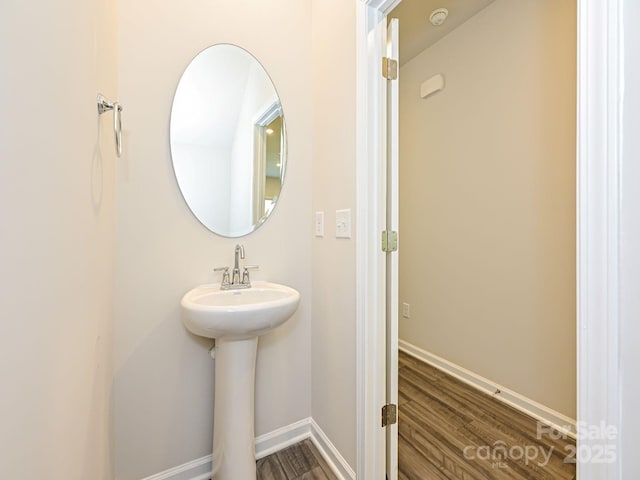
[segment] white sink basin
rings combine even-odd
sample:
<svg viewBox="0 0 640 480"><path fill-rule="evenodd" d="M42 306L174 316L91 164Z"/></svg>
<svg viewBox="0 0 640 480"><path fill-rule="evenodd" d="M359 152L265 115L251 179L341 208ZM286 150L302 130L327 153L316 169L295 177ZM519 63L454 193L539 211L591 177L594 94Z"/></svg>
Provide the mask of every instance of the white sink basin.
<svg viewBox="0 0 640 480"><path fill-rule="evenodd" d="M203 337L233 340L240 340L260 336L279 326L291 317L297 308L300 300L300 293L292 288L274 283L259 281L254 281L251 288L236 290L220 290L220 284L203 285L193 289L184 295L181 302L184 323L190 332Z"/></svg>

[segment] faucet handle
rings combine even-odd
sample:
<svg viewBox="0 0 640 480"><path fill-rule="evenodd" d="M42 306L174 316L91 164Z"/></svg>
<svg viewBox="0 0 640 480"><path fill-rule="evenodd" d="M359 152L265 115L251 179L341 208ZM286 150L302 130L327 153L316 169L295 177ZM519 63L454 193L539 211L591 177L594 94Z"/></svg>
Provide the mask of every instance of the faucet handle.
<svg viewBox="0 0 640 480"><path fill-rule="evenodd" d="M223 272L221 285L221 289L229 288L228 287L230 283L229 267L218 267L214 268L214 272L217 272L221 271Z"/></svg>
<svg viewBox="0 0 640 480"><path fill-rule="evenodd" d="M247 286L250 287L251 285L249 275L249 270L252 269L257 269L260 267L257 265L245 265L243 271L242 280L242 284Z"/></svg>

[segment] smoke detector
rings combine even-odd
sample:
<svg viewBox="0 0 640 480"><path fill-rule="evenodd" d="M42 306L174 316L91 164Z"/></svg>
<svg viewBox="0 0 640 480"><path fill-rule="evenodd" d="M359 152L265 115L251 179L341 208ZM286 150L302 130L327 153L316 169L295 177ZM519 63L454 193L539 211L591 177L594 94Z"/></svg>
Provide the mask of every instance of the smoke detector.
<svg viewBox="0 0 640 480"><path fill-rule="evenodd" d="M447 17L449 12L446 8L440 8L431 12L429 19L432 25L437 26L442 25L445 21Z"/></svg>

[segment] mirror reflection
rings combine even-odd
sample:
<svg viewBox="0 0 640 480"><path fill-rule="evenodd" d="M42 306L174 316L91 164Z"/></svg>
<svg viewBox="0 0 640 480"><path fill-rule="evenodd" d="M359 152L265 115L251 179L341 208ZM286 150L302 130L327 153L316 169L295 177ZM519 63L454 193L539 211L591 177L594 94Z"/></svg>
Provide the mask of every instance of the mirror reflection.
<svg viewBox="0 0 640 480"><path fill-rule="evenodd" d="M170 135L171 152L175 175L182 194L190 209L202 224L215 233L228 237L238 237L252 232L268 218L277 204L283 184L286 161L286 129L281 103L271 79L260 63L246 50L231 44L219 44L206 49L196 56L183 73L176 91L171 112Z"/></svg>

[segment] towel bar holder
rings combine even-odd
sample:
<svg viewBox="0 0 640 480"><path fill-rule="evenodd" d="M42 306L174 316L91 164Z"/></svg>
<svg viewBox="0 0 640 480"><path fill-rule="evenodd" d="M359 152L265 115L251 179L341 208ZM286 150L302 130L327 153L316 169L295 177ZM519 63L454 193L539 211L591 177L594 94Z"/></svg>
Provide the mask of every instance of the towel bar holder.
<svg viewBox="0 0 640 480"><path fill-rule="evenodd" d="M117 102L113 102L101 94L99 93L97 97L97 104L98 112L100 115L108 111L113 110L114 112L114 128L116 148L116 153L117 157L121 157L122 151L122 113L123 107Z"/></svg>

